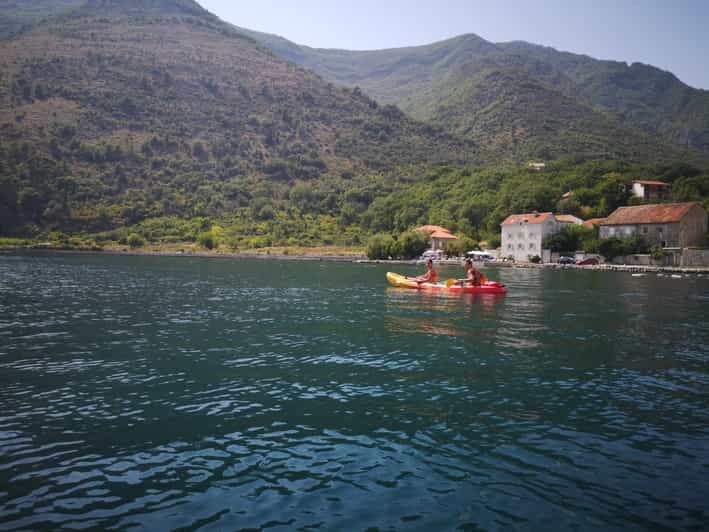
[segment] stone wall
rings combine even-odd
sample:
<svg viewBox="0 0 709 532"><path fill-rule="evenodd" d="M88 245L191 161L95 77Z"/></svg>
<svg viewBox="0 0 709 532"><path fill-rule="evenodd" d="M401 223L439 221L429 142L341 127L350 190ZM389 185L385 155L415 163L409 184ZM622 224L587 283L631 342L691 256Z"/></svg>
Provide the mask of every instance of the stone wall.
<svg viewBox="0 0 709 532"><path fill-rule="evenodd" d="M709 249L694 249L686 248L682 250L680 263L679 265L683 267L709 267Z"/></svg>

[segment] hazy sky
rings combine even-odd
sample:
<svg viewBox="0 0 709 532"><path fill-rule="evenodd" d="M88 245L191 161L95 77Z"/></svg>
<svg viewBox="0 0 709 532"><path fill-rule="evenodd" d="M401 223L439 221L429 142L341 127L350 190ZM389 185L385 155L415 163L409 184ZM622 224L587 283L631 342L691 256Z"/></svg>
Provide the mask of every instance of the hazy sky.
<svg viewBox="0 0 709 532"><path fill-rule="evenodd" d="M251 29L280 35L296 43L325 48L372 49L426 44L464 33L474 33L492 42L522 40L597 58L647 63L672 72L684 82L698 88L709 89L709 0L408 0L197 0L208 10L233 24Z"/></svg>

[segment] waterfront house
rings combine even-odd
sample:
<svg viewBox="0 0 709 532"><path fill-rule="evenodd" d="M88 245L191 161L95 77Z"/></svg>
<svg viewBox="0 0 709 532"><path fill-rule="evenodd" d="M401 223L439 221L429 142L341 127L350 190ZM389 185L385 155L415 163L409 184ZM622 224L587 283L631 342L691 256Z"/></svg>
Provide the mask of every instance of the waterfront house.
<svg viewBox="0 0 709 532"><path fill-rule="evenodd" d="M656 245L666 248L683 248L693 246L701 246L705 244L708 222L707 212L699 203L693 202L683 203L652 204L624 207L618 208L600 224L600 238L619 237L626 237L634 235L641 235L650 245Z"/></svg>
<svg viewBox="0 0 709 532"><path fill-rule="evenodd" d="M517 261L525 262L535 256L542 257L542 243L545 238L559 231L561 225L552 212L515 214L507 217L501 224L501 252L504 257L512 256Z"/></svg>
<svg viewBox="0 0 709 532"><path fill-rule="evenodd" d="M671 184L659 181L645 180L636 180L631 183L630 191L633 196L641 199L644 201L661 201L670 197L671 190Z"/></svg>
<svg viewBox="0 0 709 532"><path fill-rule="evenodd" d="M562 226L567 225L581 225L585 222L583 220L575 216L571 215L556 215L555 218Z"/></svg>
<svg viewBox="0 0 709 532"><path fill-rule="evenodd" d="M443 249L446 243L456 240L458 238L451 234L449 230L443 227L435 225L424 225L416 228L416 231L428 233L431 238L430 245L430 249L434 251Z"/></svg>

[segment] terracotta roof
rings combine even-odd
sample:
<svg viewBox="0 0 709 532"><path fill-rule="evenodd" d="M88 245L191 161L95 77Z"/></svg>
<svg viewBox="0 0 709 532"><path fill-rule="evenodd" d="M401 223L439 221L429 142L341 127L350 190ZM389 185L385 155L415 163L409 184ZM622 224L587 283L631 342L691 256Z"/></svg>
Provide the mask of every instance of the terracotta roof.
<svg viewBox="0 0 709 532"><path fill-rule="evenodd" d="M579 218L572 215L556 215L555 217L557 221L564 223L573 223L575 224L582 220L579 219Z"/></svg>
<svg viewBox="0 0 709 532"><path fill-rule="evenodd" d="M444 239L456 239L458 238L446 231L435 231L431 232L431 238Z"/></svg>
<svg viewBox="0 0 709 532"><path fill-rule="evenodd" d="M671 184L665 182L649 180L634 180L633 183L636 183L644 185L669 186L671 186Z"/></svg>
<svg viewBox="0 0 709 532"><path fill-rule="evenodd" d="M521 222L525 222L529 224L540 224L545 222L550 216L553 217L553 214L550 212L546 212L542 213L537 213L515 214L509 216L499 225L507 225L518 224Z"/></svg>
<svg viewBox="0 0 709 532"><path fill-rule="evenodd" d="M417 226L416 231L421 231L431 233L438 231L444 232L450 234L449 230L443 227L435 225L424 225L419 227L418 228Z"/></svg>
<svg viewBox="0 0 709 532"><path fill-rule="evenodd" d="M617 209L600 224L602 225L617 225L640 224L679 222L694 206L700 206L695 202L688 203L660 204L641 205L625 207L621 207Z"/></svg>
<svg viewBox="0 0 709 532"><path fill-rule="evenodd" d="M598 225L599 225L605 221L605 218L593 218L583 222L584 227L585 226L592 227Z"/></svg>

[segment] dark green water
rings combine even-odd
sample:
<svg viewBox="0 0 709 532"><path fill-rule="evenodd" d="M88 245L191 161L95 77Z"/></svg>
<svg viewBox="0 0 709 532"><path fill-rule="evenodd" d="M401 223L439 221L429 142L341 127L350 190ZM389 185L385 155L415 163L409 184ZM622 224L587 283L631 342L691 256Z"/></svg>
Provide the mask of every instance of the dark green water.
<svg viewBox="0 0 709 532"><path fill-rule="evenodd" d="M0 256L0 529L185 529L353 530L604 529L705 529L709 520L709 279L636 278L624 273L490 269L486 274L509 285L508 296L434 296L386 287L385 266L211 259L58 255ZM460 272L452 269L441 271L443 278Z"/></svg>

